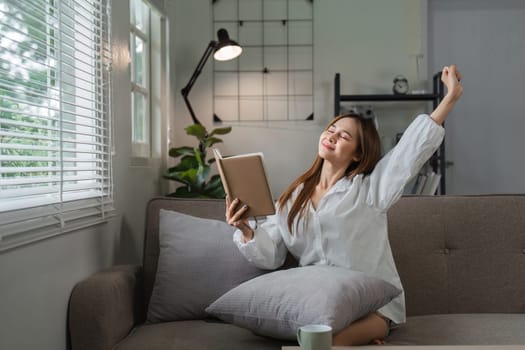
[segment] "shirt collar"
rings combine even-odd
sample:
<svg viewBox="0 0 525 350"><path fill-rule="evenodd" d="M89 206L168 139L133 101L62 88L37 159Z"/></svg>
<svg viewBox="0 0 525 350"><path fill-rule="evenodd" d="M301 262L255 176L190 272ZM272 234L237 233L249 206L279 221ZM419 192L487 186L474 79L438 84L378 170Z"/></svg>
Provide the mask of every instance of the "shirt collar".
<svg viewBox="0 0 525 350"><path fill-rule="evenodd" d="M333 187L329 192L334 193L348 191L352 184L353 180L353 178L349 178L348 176L344 176L336 182L336 183Z"/></svg>
<svg viewBox="0 0 525 350"><path fill-rule="evenodd" d="M335 193L344 192L348 191L352 185L353 181L360 181L363 176L362 174L358 174L352 177L345 176L338 180L335 185L331 188L327 194ZM296 189L294 194L294 198L302 189L304 184L300 184Z"/></svg>

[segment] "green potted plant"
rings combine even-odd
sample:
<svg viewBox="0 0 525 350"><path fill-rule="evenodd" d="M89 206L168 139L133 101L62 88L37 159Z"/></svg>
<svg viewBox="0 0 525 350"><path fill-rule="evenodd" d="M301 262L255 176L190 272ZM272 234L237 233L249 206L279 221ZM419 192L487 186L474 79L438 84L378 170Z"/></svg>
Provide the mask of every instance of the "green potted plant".
<svg viewBox="0 0 525 350"><path fill-rule="evenodd" d="M181 157L179 162L176 166L169 168L163 178L176 181L182 184L175 191L167 196L193 198L225 198L225 193L221 181L220 176L217 174L210 177L211 164L215 162L214 156L207 160L207 152L208 148L215 144L223 142L221 138L214 136L227 134L231 131L231 127L217 128L213 130L209 133L203 125L199 124L193 124L185 128L186 134L194 136L198 139L198 147L183 146L169 149L169 156L176 158Z"/></svg>

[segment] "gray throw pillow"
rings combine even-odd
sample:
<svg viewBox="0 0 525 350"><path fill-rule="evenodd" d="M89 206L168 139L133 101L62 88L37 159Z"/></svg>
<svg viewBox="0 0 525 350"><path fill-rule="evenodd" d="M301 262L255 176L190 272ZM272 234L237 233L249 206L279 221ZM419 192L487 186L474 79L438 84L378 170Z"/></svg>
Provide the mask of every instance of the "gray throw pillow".
<svg viewBox="0 0 525 350"><path fill-rule="evenodd" d="M160 210L159 218L159 245L160 249L156 276L151 298L148 308L147 319L149 323L165 321L200 319L207 317L204 309L211 303L230 289L248 280L267 272L256 268L247 261L235 245L232 238L234 228L221 221L199 218L168 210Z"/></svg>
<svg viewBox="0 0 525 350"><path fill-rule="evenodd" d="M296 328L309 324L323 324L331 326L335 334L356 320L379 309L401 293L399 289L386 281L344 268L329 266L306 266L273 272L248 281L231 290L211 304L205 311L223 320L250 329L258 334L289 340L296 339Z"/></svg>

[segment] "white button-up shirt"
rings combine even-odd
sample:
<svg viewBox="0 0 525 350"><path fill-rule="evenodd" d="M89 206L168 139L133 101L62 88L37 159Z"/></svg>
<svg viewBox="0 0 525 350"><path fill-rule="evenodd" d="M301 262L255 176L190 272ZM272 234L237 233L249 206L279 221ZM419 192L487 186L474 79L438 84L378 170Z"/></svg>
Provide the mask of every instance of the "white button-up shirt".
<svg viewBox="0 0 525 350"><path fill-rule="evenodd" d="M392 254L387 231L387 211L401 196L407 183L421 168L441 144L445 130L427 115L419 115L408 127L398 144L379 161L371 174L367 176L360 174L350 179L346 177L341 178L319 201L316 209L310 204L304 216L298 223L298 231L293 235L288 231L287 218L291 205L302 187L298 187L284 207L277 210L277 214L269 217L255 231L254 239L246 243L242 243L242 233L238 229L234 234L234 241L242 253L250 262L263 269L276 269L282 265L288 250L298 261L301 266L316 264L338 266L365 273L386 280L402 290L402 286ZM378 311L396 323L405 323L405 306L404 293L402 293ZM293 225L297 225L297 217Z"/></svg>

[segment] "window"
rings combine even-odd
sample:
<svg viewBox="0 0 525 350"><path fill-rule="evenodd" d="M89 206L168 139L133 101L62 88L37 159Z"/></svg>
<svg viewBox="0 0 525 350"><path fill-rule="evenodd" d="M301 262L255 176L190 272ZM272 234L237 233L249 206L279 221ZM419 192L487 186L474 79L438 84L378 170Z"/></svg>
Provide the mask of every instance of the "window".
<svg viewBox="0 0 525 350"><path fill-rule="evenodd" d="M168 102L169 85L167 77L169 76L168 39L169 25L164 15L147 1L141 0L130 0L130 44L131 70L132 148L132 166L151 166L155 161L160 159L163 150L161 141L166 138L162 131L167 129Z"/></svg>
<svg viewBox="0 0 525 350"><path fill-rule="evenodd" d="M151 8L142 0L130 0L130 19L131 27L130 42L131 64L131 90L132 112L132 154L136 157L150 157L151 153L150 130L151 126L150 109L151 100L150 77L150 50L151 34L150 26Z"/></svg>
<svg viewBox="0 0 525 350"><path fill-rule="evenodd" d="M109 36L110 0L18 0L0 2L0 123L0 251L25 243L105 221L113 212L111 160L110 79L110 49Z"/></svg>

